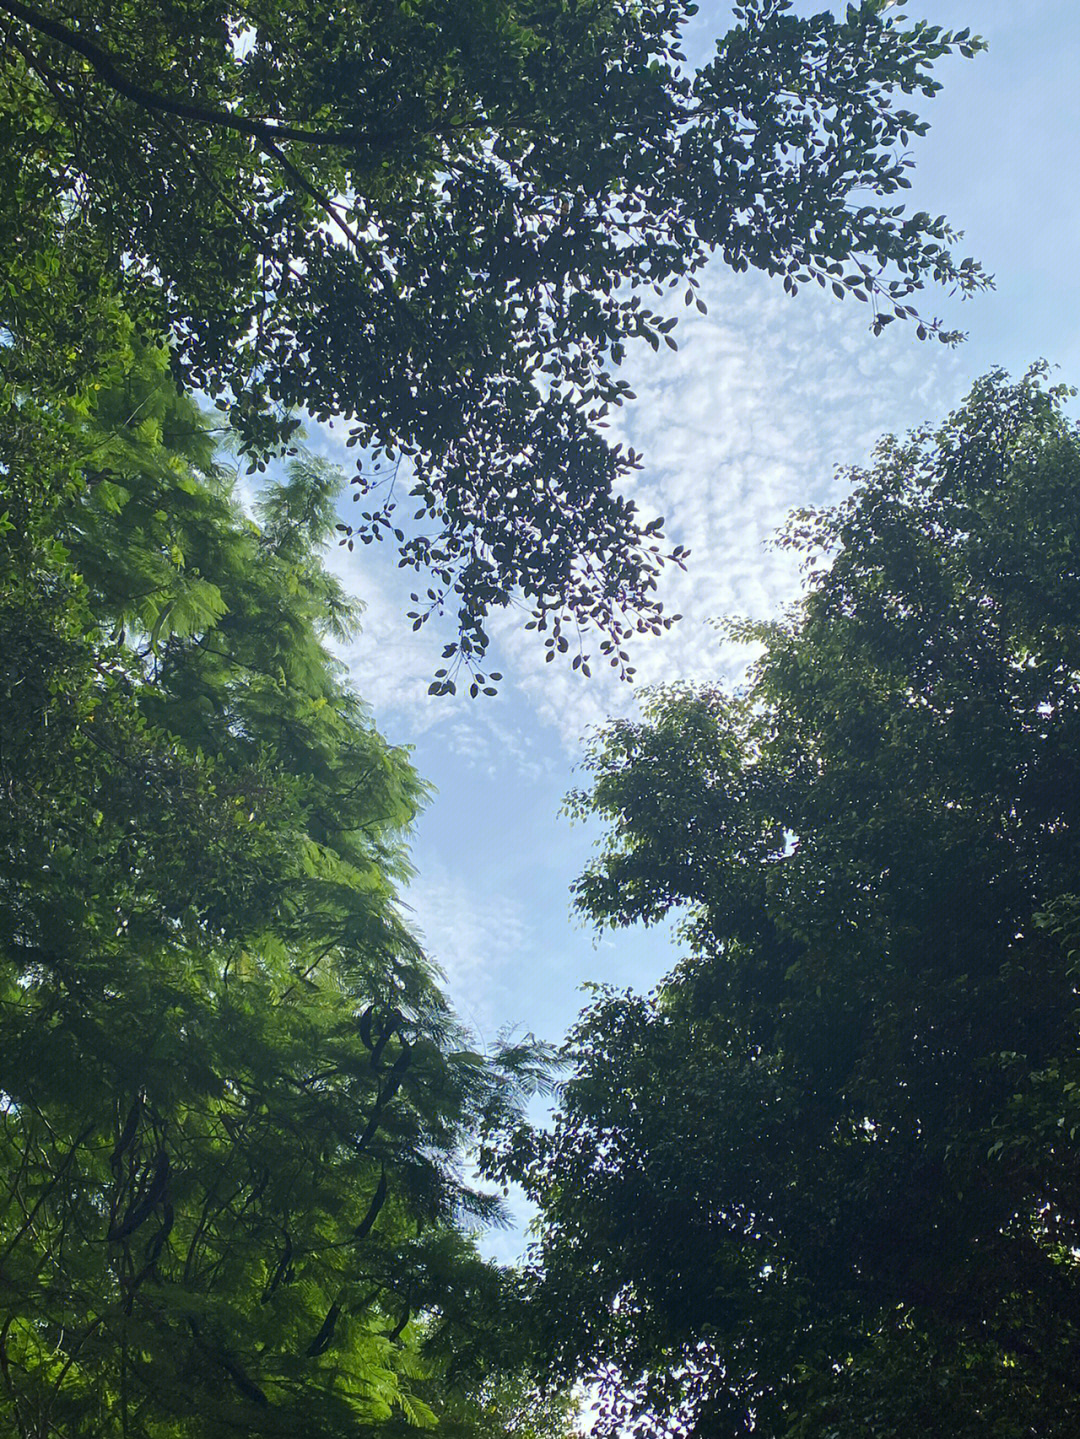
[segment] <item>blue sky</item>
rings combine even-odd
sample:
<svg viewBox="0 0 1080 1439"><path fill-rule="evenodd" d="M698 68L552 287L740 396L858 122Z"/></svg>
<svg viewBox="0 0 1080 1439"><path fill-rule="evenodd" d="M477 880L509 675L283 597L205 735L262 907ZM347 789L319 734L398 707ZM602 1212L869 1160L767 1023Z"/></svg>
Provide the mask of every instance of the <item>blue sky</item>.
<svg viewBox="0 0 1080 1439"><path fill-rule="evenodd" d="M960 253L976 255L996 278L996 290L963 304L927 294L923 307L970 333L958 350L918 342L911 327L895 324L876 340L868 333L865 307L804 291L791 301L777 283L711 266L702 284L709 315L680 311L679 352L633 352L623 370L639 399L619 417L623 436L646 456L633 492L643 510L665 514L669 539L692 549L688 572L668 574L663 599L684 621L661 639L638 643L634 657L641 684L738 676L740 656L725 652L708 619L728 615L767 616L795 595L798 577L791 559L766 544L790 507L834 500L844 489L836 467L865 463L879 435L943 416L976 377L997 363L1017 373L1041 355L1060 367L1061 378L1080 385L1080 274L1076 266L1080 195L1076 158L1080 121L1080 20L1074 0L914 0L902 10L952 28L968 26L989 40L989 53L940 67L945 89L925 110L933 128L916 147L911 206L945 214L965 233ZM353 556L337 550L331 561L367 606L364 631L344 657L389 740L412 746L415 765L437 790L417 829L413 852L418 874L406 900L462 1016L483 1040L512 1025L557 1042L578 1013L587 979L647 990L671 965L676 955L665 933L632 931L596 938L571 917L568 890L595 838L559 816L588 726L636 708L634 689L595 671L591 680L544 660L540 644L522 629L524 613L503 616L494 627L494 666L507 676L497 700L426 695L439 644L430 630L413 636L405 619L410 581L397 571L392 552L372 546ZM694 45L726 29L728 6L703 0ZM502 1258L514 1257L523 1240L515 1230L492 1242Z"/></svg>

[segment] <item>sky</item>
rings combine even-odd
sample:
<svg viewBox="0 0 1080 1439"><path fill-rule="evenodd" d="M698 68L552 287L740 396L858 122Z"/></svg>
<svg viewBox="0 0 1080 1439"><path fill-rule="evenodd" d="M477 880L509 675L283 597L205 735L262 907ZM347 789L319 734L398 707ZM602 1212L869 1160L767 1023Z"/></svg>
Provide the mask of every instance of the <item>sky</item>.
<svg viewBox="0 0 1080 1439"><path fill-rule="evenodd" d="M509 1029L558 1043L585 1002L580 988L587 980L647 991L678 958L669 932L632 930L596 936L571 914L569 890L598 837L560 814L563 797L581 778L582 736L610 716L635 714L638 687L681 680L737 682L746 655L727 650L709 620L724 616L768 617L794 598L800 582L795 560L768 543L791 507L835 502L850 484L845 468L866 464L878 437L945 416L979 375L998 364L1018 375L1039 356L1060 367L1060 378L1080 386L1079 178L1076 163L1080 118L1080 13L1072 0L911 0L903 12L953 29L969 26L989 42L988 53L939 66L944 89L921 110L932 122L927 138L915 142L910 207L944 214L965 233L959 253L975 255L995 277L996 290L963 303L927 291L920 306L969 334L957 349L917 341L913 327L894 323L877 339L869 334L865 307L804 289L792 300L768 277L732 274L716 261L702 279L708 315L679 309L678 352L632 351L622 370L638 399L619 414L616 434L644 453L645 464L630 490L643 512L665 515L667 537L692 551L686 573L667 571L661 590L666 610L684 615L671 632L636 644L637 688L596 669L591 679L544 660L541 642L523 629L525 612L506 613L493 625L490 665L506 675L497 699L426 695L441 643L429 628L413 635L405 616L415 578L397 570L392 549L333 550L329 562L366 605L363 631L343 652L354 682L389 741L411 747L414 764L435 790L412 843L417 876L405 897L414 924L445 975L451 1000L482 1043ZM704 0L690 40L692 56L727 28L728 6ZM519 1205L516 1226L485 1241L490 1251L509 1261L524 1247ZM322 444L346 462L339 429L322 436Z"/></svg>

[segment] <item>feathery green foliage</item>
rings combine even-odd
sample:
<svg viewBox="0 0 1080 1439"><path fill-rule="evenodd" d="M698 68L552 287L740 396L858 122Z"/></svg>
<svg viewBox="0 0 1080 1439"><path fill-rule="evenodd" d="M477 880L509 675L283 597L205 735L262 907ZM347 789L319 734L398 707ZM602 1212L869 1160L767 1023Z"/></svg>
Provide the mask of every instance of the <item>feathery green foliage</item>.
<svg viewBox="0 0 1080 1439"><path fill-rule="evenodd" d="M398 909L395 884L409 872L403 839L424 792L405 755L379 736L324 644L348 627L353 614L317 554L331 530L338 477L306 458L263 493L257 522L243 515L209 421L174 388L163 351L144 350L120 382L59 417L71 483L42 497L7 472L8 515L0 529L0 1370L0 1423L20 1439L75 1436L349 1435L393 1422L434 1423L422 1389L441 1373L443 1393L509 1352L498 1334L510 1281L476 1254L464 1230L495 1211L461 1176L463 1145L480 1125L508 1115L541 1076L536 1048L525 1043L487 1058L471 1051Z"/></svg>

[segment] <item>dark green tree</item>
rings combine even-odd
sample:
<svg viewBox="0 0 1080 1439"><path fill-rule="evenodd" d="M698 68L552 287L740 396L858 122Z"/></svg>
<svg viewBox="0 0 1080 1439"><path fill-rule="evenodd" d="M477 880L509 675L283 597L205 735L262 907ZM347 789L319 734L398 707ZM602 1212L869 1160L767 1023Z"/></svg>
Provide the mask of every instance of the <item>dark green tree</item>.
<svg viewBox="0 0 1080 1439"><path fill-rule="evenodd" d="M566 1045L572 1071L551 1133L516 1132L489 1161L521 1179L544 1212L537 1283L557 1372L593 1372L604 1386L601 1433L823 1439L839 1435L1065 1439L1080 1426L1080 1003L1077 986L1080 792L1080 435L1038 367L1017 385L992 373L941 428L886 441L838 510L795 516L786 539L812 561L806 596L785 620L737 630L765 647L744 693L673 688L653 694L643 722L614 722L597 737L588 760L593 782L572 807L607 822L607 841L575 889L582 912L603 926L651 923L678 912L687 956L652 996L599 991Z"/></svg>
<svg viewBox="0 0 1080 1439"><path fill-rule="evenodd" d="M174 389L164 351L140 351L123 380L55 419L72 483L43 495L8 472L0 537L0 1429L22 1439L206 1439L233 1434L334 1436L435 1421L433 1409L498 1378L511 1280L477 1256L467 1229L493 1216L493 1203L463 1180L463 1148L479 1126L511 1111L539 1075L537 1050L527 1043L489 1057L473 1052L398 910L395 885L409 872L403 838L424 792L404 753L380 737L325 645L353 616L318 555L332 529L339 477L302 457L264 492L257 522L240 512L209 421Z"/></svg>
<svg viewBox="0 0 1080 1439"><path fill-rule="evenodd" d="M122 0L106 7L81 0L1 0L0 136L6 182L2 195L0 321L17 347L43 323L33 296L56 282L46 310L69 336L114 293L146 336L169 335L175 369L186 385L218 397L256 455L291 433L297 410L343 419L363 451L408 463L409 522L394 515L394 480L359 474L362 541L392 530L404 561L431 583L412 616L417 623L447 605L461 632L454 656L475 668L487 646L486 615L522 593L554 649L570 621L600 630L605 657L620 665L625 634L665 623L653 592L661 554L659 526L642 525L618 488L638 457L608 444L598 425L629 391L612 373L632 340L673 344L672 325L642 303L643 292L681 286L691 302L696 272L713 251L734 269L763 268L793 290L812 281L868 301L875 328L915 313L909 299L928 280L969 290L985 282L976 264L953 259L945 220L902 210L909 139L927 128L903 97L936 92L931 66L945 54L975 52L980 42L921 22L906 27L878 0L804 18L785 0L746 0L710 62L691 74L678 49L691 0L524 0L378 0L368 5L286 4L279 0ZM59 347L76 369L90 337L78 334Z"/></svg>

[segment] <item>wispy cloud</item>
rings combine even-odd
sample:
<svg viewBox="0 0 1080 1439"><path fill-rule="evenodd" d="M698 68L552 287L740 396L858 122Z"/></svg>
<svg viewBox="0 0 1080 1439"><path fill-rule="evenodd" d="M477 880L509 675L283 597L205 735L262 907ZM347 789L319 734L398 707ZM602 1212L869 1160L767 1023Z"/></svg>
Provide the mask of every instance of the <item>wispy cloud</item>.
<svg viewBox="0 0 1080 1439"><path fill-rule="evenodd" d="M660 585L665 609L684 618L666 634L633 642L638 685L736 674L742 657L722 651L709 619L718 615L770 616L794 597L800 585L796 561L768 543L791 509L800 504L833 502L840 494L835 465L864 462L891 417L913 425L960 394L960 366L953 353L917 342L910 328L898 325L877 340L866 332L864 314L813 292L791 300L767 280L732 276L716 271L703 290L710 309L707 317L688 310L678 328L679 353L635 353L624 370L638 398L620 414L613 434L645 454L645 468L635 479L632 495L645 515L665 514L668 538L691 549L686 572L669 567ZM574 749L583 728L635 705L631 689L604 672L587 681L557 665L545 665L528 635L505 622L498 628L509 671L541 720L557 729L567 747Z"/></svg>
<svg viewBox="0 0 1080 1439"><path fill-rule="evenodd" d="M505 1013L509 974L521 967L522 959L533 943L532 928L519 906L498 893L485 896L471 875L469 883L457 879L444 865L428 861L420 880L404 894L404 902L412 911L415 932L425 944L427 954L443 971L458 1014L483 1042L493 1040L500 1023L498 1016Z"/></svg>
<svg viewBox="0 0 1080 1439"><path fill-rule="evenodd" d="M798 592L798 573L793 557L768 546L792 506L837 498L836 465L863 462L888 422L916 423L959 396L961 368L956 354L916 340L910 326L897 324L877 340L868 334L865 308L808 291L791 300L766 277L733 276L716 266L702 287L709 314L679 305L678 353L634 350L623 370L638 397L614 418L611 434L643 452L646 467L631 480L630 492L645 516L665 514L668 539L691 548L687 571L666 570L660 591L666 610L684 619L658 639L639 637L632 648L640 685L737 673L741 657L723 656L709 618L719 615L769 616ZM434 729L463 762L482 766L514 760L526 776L539 763L521 719L521 703L572 752L585 728L635 706L633 690L597 664L589 681L559 662L546 664L534 633L524 631L521 610L495 617L493 666L508 674L508 702L474 704L463 697L431 699L426 692L450 627L433 622L414 634L405 619L417 576L397 569L391 545L333 549L329 562L366 603L363 632L343 652L355 682L382 718L404 717L415 736ZM340 429L316 437L328 452L351 463Z"/></svg>

